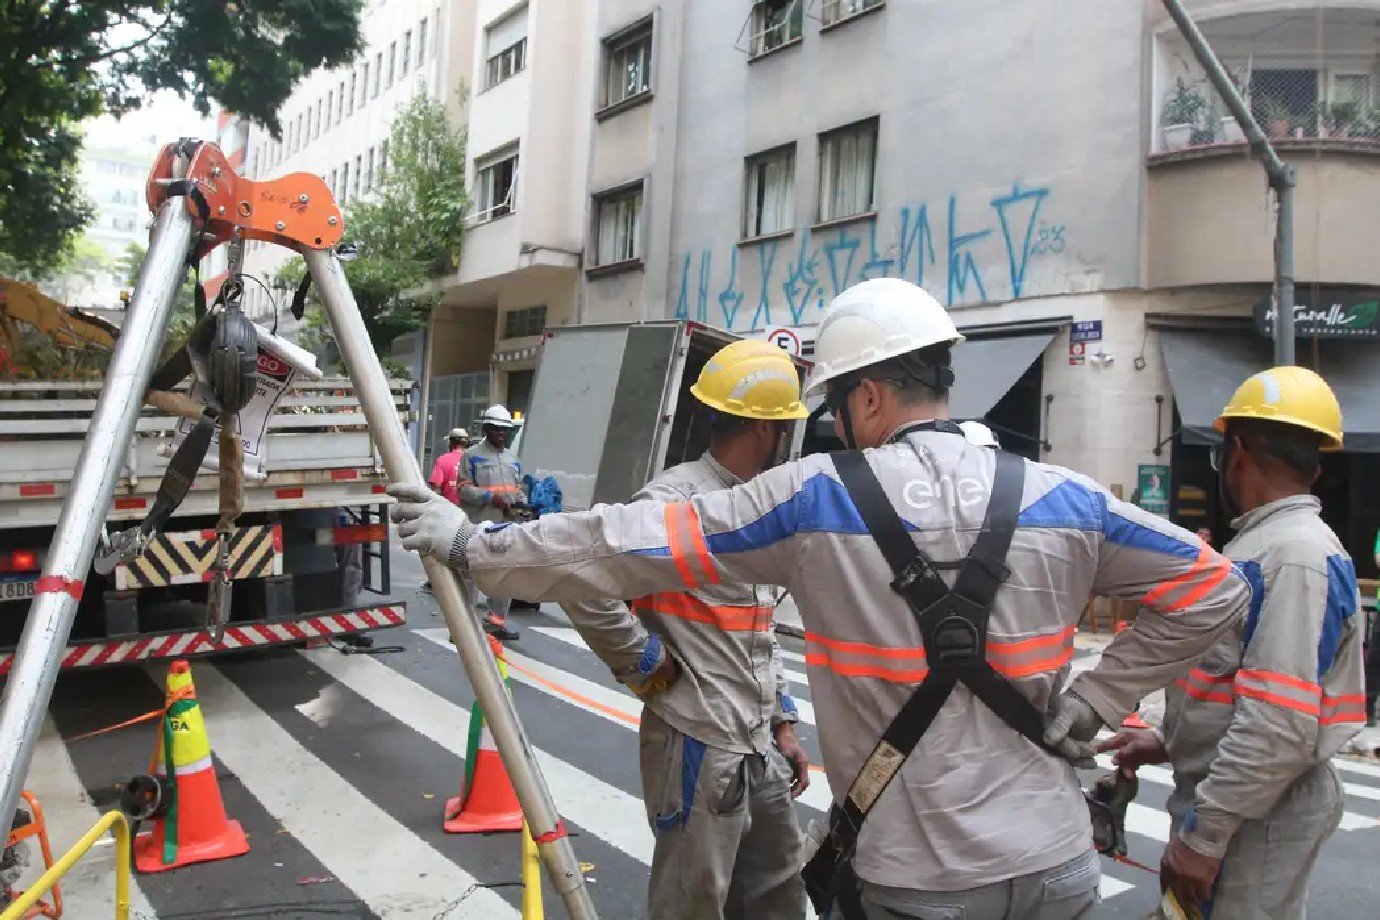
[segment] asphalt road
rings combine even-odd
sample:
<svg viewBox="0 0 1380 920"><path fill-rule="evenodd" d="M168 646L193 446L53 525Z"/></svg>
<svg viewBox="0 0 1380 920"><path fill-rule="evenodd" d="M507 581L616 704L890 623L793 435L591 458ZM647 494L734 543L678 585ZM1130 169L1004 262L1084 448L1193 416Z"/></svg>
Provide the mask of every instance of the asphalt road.
<svg viewBox="0 0 1380 920"><path fill-rule="evenodd" d="M394 554L394 590L409 606L409 627L378 633L376 654L348 656L332 648L237 655L192 664L226 808L250 835L251 852L240 858L136 878L135 917L167 920L243 920L247 918L517 918L520 844L516 835L455 836L441 829L443 803L460 789L471 693L431 598L417 591L422 575L414 556ZM587 873L602 918L640 918L652 842L638 794L635 700L615 684L555 609L513 614L522 639L511 644L514 698ZM49 815L55 846L65 848L116 800L118 788L130 775L146 770L154 741L152 723L73 742L67 740L161 705L163 666L63 674L29 782ZM1370 874L1380 860L1380 765L1346 762L1347 816L1315 872L1310 917L1343 920L1380 916L1380 894ZM103 845L71 876L64 892L71 918L110 916L113 848ZM1142 918L1156 902L1157 880L1139 869L1106 863L1100 918ZM1146 778L1130 821L1132 857L1155 866L1167 834L1166 783ZM787 639L786 665L805 719L799 729L809 751L818 757L801 644ZM830 800L822 775L802 799L801 820L820 816ZM564 915L548 886L547 915Z"/></svg>

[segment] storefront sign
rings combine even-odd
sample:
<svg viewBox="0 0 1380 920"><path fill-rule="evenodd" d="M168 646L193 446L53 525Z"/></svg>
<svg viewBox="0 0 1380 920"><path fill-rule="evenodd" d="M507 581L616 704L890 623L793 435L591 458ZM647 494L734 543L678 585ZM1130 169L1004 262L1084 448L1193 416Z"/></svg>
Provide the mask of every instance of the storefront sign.
<svg viewBox="0 0 1380 920"><path fill-rule="evenodd" d="M1086 346L1084 342L1076 341L1071 341L1069 345L1069 366L1081 366L1085 364L1085 354Z"/></svg>
<svg viewBox="0 0 1380 920"><path fill-rule="evenodd" d="M1101 342L1103 337L1101 319L1100 320L1082 321L1072 323L1070 330L1070 343Z"/></svg>
<svg viewBox="0 0 1380 920"><path fill-rule="evenodd" d="M1151 513L1167 517L1169 509L1169 497L1168 492L1170 476L1170 467L1166 465L1155 465L1141 464L1138 468L1138 484L1135 498L1137 506Z"/></svg>
<svg viewBox="0 0 1380 920"><path fill-rule="evenodd" d="M1316 294L1302 285L1297 293L1294 311L1295 333L1297 337L1312 338L1380 339L1380 291L1355 289L1321 289ZM1274 330L1274 312L1272 298L1266 297L1255 305L1255 322L1258 333L1272 337Z"/></svg>

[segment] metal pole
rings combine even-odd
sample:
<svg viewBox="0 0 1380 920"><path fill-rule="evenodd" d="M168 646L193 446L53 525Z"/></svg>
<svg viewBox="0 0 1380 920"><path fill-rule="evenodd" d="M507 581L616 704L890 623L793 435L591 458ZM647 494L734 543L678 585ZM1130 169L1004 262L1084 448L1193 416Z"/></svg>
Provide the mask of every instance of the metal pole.
<svg viewBox="0 0 1380 920"><path fill-rule="evenodd" d="M442 613L515 790L548 873L572 920L594 920L597 916L572 847L511 700L506 691L477 616L471 608L455 573L443 563L423 556L423 563ZM335 334L338 346L390 479L425 486L420 466L410 450L382 369L337 257L330 250L308 250L303 254Z"/></svg>
<svg viewBox="0 0 1380 920"><path fill-rule="evenodd" d="M1294 169L1283 161L1254 117L1220 61L1180 0L1163 0L1164 5L1211 82L1245 133L1252 153L1262 162L1271 188L1276 195L1276 234L1274 246L1275 272L1273 295L1274 305L1274 361L1277 366L1294 364L1293 193L1296 182Z"/></svg>
<svg viewBox="0 0 1380 920"><path fill-rule="evenodd" d="M39 581L39 593L31 604L0 705L0 814L7 822L14 812L51 694L101 529L111 506L115 485L132 438L170 316L173 302L184 277L193 228L184 197L170 197L160 208L152 235L152 242L141 270L99 395Z"/></svg>

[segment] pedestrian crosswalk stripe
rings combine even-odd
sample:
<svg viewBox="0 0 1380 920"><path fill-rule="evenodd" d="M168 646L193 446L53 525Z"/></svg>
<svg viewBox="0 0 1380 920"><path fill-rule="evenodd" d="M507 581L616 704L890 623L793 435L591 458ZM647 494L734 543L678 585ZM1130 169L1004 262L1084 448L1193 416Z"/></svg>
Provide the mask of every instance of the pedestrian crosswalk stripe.
<svg viewBox="0 0 1380 920"><path fill-rule="evenodd" d="M1149 781L1172 787L1174 783L1172 770L1161 766L1148 765L1137 768L1137 778L1143 781ZM1343 782L1343 789L1345 794L1380 802L1380 788L1353 783ZM1106 769L1113 769L1113 763L1110 755L1103 754L1097 758L1098 765ZM1334 760L1335 764L1340 767L1344 764L1339 760Z"/></svg>
<svg viewBox="0 0 1380 920"><path fill-rule="evenodd" d="M519 913L493 890L476 886L476 879L374 803L302 745L214 666L200 665L195 674L198 695L216 756L233 772L269 813L339 880L380 916L395 920L430 920L451 911L462 917L472 908L474 916L517 918ZM466 913L455 911L456 902L463 896ZM384 845L360 845L360 841L388 842Z"/></svg>
<svg viewBox="0 0 1380 920"><path fill-rule="evenodd" d="M343 657L329 649L302 652L315 666L392 717L445 748L463 762L469 725L469 712L374 659L361 656ZM642 801L538 748L536 757L562 816L642 863L650 863L653 842ZM457 762L456 776L462 772Z"/></svg>
<svg viewBox="0 0 1380 920"><path fill-rule="evenodd" d="M98 821L105 810L92 805L64 743L50 717L45 717L34 754L35 769L30 770L25 786L35 797L43 811L54 855L63 853ZM115 858L113 846L96 846L78 862L62 880L64 914L74 917L104 917L113 915L115 896ZM132 915L140 920L157 920L157 916L135 877L130 887ZM31 866L18 888L27 888L42 866L42 857L35 846L29 853Z"/></svg>

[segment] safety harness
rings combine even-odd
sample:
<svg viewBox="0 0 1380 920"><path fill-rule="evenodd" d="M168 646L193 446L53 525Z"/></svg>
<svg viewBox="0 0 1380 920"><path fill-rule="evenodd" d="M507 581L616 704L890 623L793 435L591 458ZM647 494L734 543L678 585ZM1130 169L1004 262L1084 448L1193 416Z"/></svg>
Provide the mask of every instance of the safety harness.
<svg viewBox="0 0 1380 920"><path fill-rule="evenodd" d="M208 588L208 628L213 642L219 642L229 616L232 582L229 576L229 542L243 507L243 450L239 435L238 414L253 398L257 382L258 332L241 307L244 289L240 269L244 242L238 236L230 242L229 275L210 310L206 310L197 284L197 320L184 345L153 373L145 400L154 407L195 423L172 455L148 514L138 526L119 532L105 541L95 560L96 571L108 575L118 564L138 557L186 498L205 459L218 426L222 429L219 446L219 515L216 527L217 551ZM170 194L187 194L196 204L205 224L205 202L194 183L182 182L170 187ZM192 383L189 397L172 390L190 375ZM196 234L187 261L195 266L198 249Z"/></svg>
<svg viewBox="0 0 1380 920"><path fill-rule="evenodd" d="M1043 743L1044 715L986 660L987 626L995 594L1011 573L1005 562L1019 517L1026 465L1021 457L997 450L993 485L981 530L967 557L956 563L936 563L919 550L862 452L846 451L830 454L839 477L868 530L894 573L891 589L904 598L919 626L928 668L923 680L893 719L859 771L843 801L830 808L826 837L801 874L814 907L823 918L834 904L843 920L864 920L858 881L853 868L858 836L869 813L935 719L957 685L961 683L1006 724L1042 750L1052 753ZM943 420L911 425L894 437L927 430L963 435L957 424ZM1124 843L1124 836L1097 819L1103 829L1098 832L1098 850ZM951 590L939 570L957 568L958 574ZM1097 817L1112 819L1110 809L1099 799Z"/></svg>

